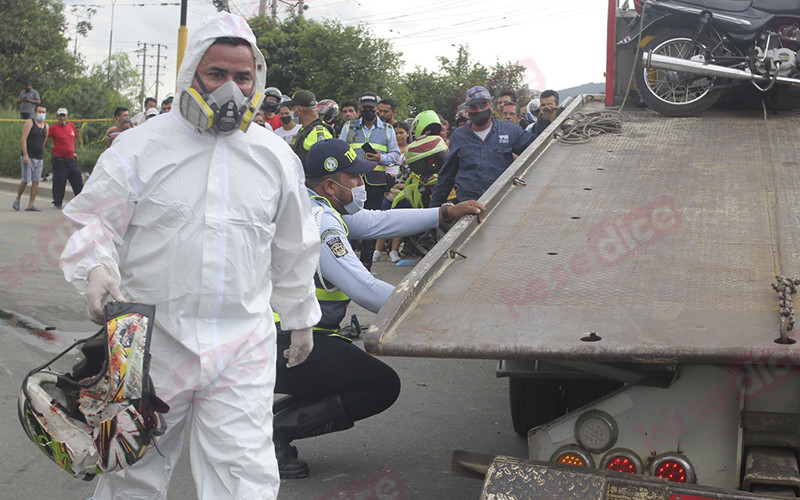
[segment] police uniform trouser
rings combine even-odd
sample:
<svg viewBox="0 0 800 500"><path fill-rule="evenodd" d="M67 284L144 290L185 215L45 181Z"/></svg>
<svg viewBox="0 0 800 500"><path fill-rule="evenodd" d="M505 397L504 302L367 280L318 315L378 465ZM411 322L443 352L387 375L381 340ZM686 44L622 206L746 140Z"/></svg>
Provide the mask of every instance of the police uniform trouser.
<svg viewBox="0 0 800 500"><path fill-rule="evenodd" d="M318 398L339 394L346 414L351 421L358 421L379 413L390 407L398 397L400 390L400 379L392 368L347 340L322 334L315 334L313 350L305 362L292 368L286 368L287 360L281 354L277 358L277 363L275 393L288 394L302 398ZM278 334L278 354L289 348L291 341L289 334Z"/></svg>

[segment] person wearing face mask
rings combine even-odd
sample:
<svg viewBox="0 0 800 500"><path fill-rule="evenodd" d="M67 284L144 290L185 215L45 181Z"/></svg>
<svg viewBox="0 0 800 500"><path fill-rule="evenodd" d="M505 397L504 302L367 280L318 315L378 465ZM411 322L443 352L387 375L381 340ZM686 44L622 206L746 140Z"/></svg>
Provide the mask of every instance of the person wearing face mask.
<svg viewBox="0 0 800 500"><path fill-rule="evenodd" d="M63 213L76 227L59 260L65 276L85 296L87 312L94 321L102 321L102 306L106 299L154 304L157 310L150 347L150 376L158 394L170 407L164 418L167 430L157 441L157 450L146 454L131 467L100 476L93 500L130 499L166 499L171 475L178 464L185 435L189 443L191 467L198 498L236 500L277 499L280 480L272 440L272 410L276 357L285 357L290 370L304 361L313 348L312 326L319 322L320 310L314 294L313 275L319 261L319 236L313 222L301 164L289 146L275 134L250 122L261 103L267 68L252 31L243 17L220 11L207 17L192 31L178 75L174 110L123 134L99 158L83 192L66 206ZM290 331L285 351L278 353L273 312L280 313L283 327Z"/></svg>
<svg viewBox="0 0 800 500"><path fill-rule="evenodd" d="M24 123L22 131L21 141L22 151L21 159L22 169L22 179L19 185L17 195L11 206L15 210L20 210L21 197L25 190L28 182L31 182L31 189L29 203L25 211L41 211L34 204L37 194L43 168L43 150L47 135L48 126L45 122L46 114L46 107L38 103L35 108L35 115Z"/></svg>
<svg viewBox="0 0 800 500"><path fill-rule="evenodd" d="M281 126L273 131L288 143L290 143L295 134L300 130L301 126L292 119L291 102L284 102L279 105L278 115L281 122Z"/></svg>
<svg viewBox="0 0 800 500"><path fill-rule="evenodd" d="M308 464L297 457L297 451L291 444L293 440L349 429L356 422L381 412L391 406L399 395L400 383L398 376L389 366L368 354L339 333L350 300L376 313L388 298L395 287L372 276L356 256L347 237L366 238L404 236L424 231L469 214L477 215L480 223L486 208L474 200L453 206L429 209L362 210L366 196L362 175L375 167L375 163L361 159L350 145L338 138L317 142L308 153L304 166L307 187L312 207L311 212L319 231L320 260L314 280L322 317L314 328L314 349L302 365L287 369L285 360L278 359L275 392L292 395L275 413L273 437L281 475L283 479L306 477L309 473ZM278 333L278 350L284 349L290 340L288 335Z"/></svg>
<svg viewBox="0 0 800 500"><path fill-rule="evenodd" d="M386 168L398 162L401 156L393 127L387 125L377 116L380 99L375 92L368 91L363 93L359 101L360 109L360 118L348 122L343 126L339 138L348 142L356 150L360 157L377 164L374 170L365 174L364 178L366 183L367 197L366 208L380 210L387 183ZM367 269L371 269L373 252L376 242L372 240L365 240L360 242L360 257L362 262Z"/></svg>
<svg viewBox="0 0 800 500"><path fill-rule="evenodd" d="M267 87L264 92L264 102L262 106L262 110L266 123L270 125L272 131L276 130L281 127L282 123L278 114L279 106L282 96L281 91L275 87Z"/></svg>
<svg viewBox="0 0 800 500"><path fill-rule="evenodd" d="M485 87L477 86L467 89L465 104L470 123L454 130L450 139L448 155L438 174L438 180L431 199L431 206L442 206L455 185L457 200L477 200L512 163L515 155L520 155L535 138L532 133L524 130L512 122L494 120L491 115L493 110L491 94Z"/></svg>
<svg viewBox="0 0 800 500"><path fill-rule="evenodd" d="M307 90L298 90L293 95L290 104L294 118L298 121L301 126L300 130L295 134L290 143L297 156L303 161L311 147L318 142L327 139L335 137L333 128L324 122L323 118L319 116L317 109L318 104L316 98L312 92Z"/></svg>

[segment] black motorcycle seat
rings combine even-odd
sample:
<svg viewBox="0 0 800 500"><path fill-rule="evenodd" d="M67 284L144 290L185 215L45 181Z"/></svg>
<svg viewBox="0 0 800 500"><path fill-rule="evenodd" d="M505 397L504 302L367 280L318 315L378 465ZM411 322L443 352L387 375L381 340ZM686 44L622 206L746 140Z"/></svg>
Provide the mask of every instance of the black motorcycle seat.
<svg viewBox="0 0 800 500"><path fill-rule="evenodd" d="M707 9L712 11L743 12L750 8L753 3L751 0L702 0L698 1L684 2L686 3ZM770 4L771 3L783 3L783 1L775 2L767 1L762 3Z"/></svg>
<svg viewBox="0 0 800 500"><path fill-rule="evenodd" d="M792 14L796 15L800 14L800 6L796 0L762 0L762 1L753 1L753 8L757 9L757 10L774 14Z"/></svg>

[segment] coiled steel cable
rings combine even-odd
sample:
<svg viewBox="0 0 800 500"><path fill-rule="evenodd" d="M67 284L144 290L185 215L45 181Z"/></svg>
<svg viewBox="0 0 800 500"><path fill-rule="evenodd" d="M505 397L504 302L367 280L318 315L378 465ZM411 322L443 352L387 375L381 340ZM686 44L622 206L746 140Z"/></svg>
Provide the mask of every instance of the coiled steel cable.
<svg viewBox="0 0 800 500"><path fill-rule="evenodd" d="M591 138L603 133L621 133L623 120L621 113L611 110L596 112L586 114L577 112L570 118L566 119L555 133L554 137L560 142L568 144L576 144L589 142Z"/></svg>

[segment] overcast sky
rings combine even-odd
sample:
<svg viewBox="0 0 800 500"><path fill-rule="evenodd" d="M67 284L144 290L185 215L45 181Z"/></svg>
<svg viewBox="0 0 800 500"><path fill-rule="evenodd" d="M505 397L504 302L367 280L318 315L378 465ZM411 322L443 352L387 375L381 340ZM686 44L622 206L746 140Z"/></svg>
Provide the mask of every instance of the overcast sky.
<svg viewBox="0 0 800 500"><path fill-rule="evenodd" d="M438 70L436 56L455 58L459 44L468 44L473 59L487 67L499 62L518 61L529 69L525 77L530 87L536 89L561 89L586 83L604 81L607 0L575 0L567 3L539 0L506 0L496 4L482 0L406 0L402 2L389 2L385 0L306 0L305 16L313 19L334 18L348 25L366 24L375 35L389 40L397 51L402 52L407 72L418 65L434 71ZM147 43L146 94L155 95L155 85L157 45L161 45L159 100L174 89L176 68L177 32L180 19L179 0L115 0L112 8L112 0L65 0L68 26L67 36L74 39L74 26L84 6L96 7L97 13L92 19L93 29L87 37L77 39L77 50L90 64L102 62L108 55L110 36L112 52L127 52L132 64L142 68L141 43ZM210 0L189 0L187 28L190 34L205 16L217 10ZM258 12L260 0L230 0L230 10L248 18ZM296 4L295 0L279 0L279 17L285 17L290 4ZM294 89L280 89L288 95Z"/></svg>

